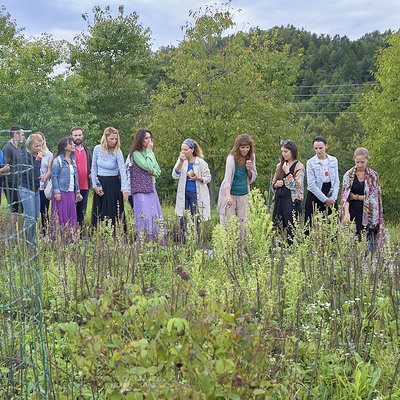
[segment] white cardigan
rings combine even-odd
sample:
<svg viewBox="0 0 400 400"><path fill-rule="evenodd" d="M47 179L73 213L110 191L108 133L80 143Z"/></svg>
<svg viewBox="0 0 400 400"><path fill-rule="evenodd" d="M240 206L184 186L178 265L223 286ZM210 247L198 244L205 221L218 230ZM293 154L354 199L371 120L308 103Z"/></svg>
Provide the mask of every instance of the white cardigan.
<svg viewBox="0 0 400 400"><path fill-rule="evenodd" d="M203 178L203 183L197 180L195 181L197 198L197 205L201 220L205 221L210 219L210 197L207 183L211 182L211 174L207 163L202 158L196 157L193 167L195 174L199 177ZM183 216L185 209L185 192L187 176L188 162L186 159L183 163L182 168L179 175L175 171L180 161L179 157L172 171L172 178L179 180L176 198L175 214L178 216Z"/></svg>

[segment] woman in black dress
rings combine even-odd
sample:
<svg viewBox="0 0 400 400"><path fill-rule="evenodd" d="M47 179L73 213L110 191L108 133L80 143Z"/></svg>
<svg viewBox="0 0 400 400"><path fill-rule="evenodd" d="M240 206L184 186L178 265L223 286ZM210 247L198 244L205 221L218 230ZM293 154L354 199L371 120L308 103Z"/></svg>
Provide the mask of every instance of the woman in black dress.
<svg viewBox="0 0 400 400"><path fill-rule="evenodd" d="M341 222L355 221L356 233L360 239L362 231L366 231L368 239L371 241L373 248L376 242L380 243L384 229L384 225L381 189L377 172L368 167L368 162L370 158L368 150L364 148L356 148L354 155L355 166L345 173L343 180L340 213Z"/></svg>
<svg viewBox="0 0 400 400"><path fill-rule="evenodd" d="M304 166L301 162L297 160L298 152L296 144L291 140L281 141L281 160L277 165L272 185L275 190L275 204L273 214L273 219L275 226L283 232L287 230L289 243L292 239L293 212L297 217L301 214L302 208L302 203L304 195L304 179L305 171Z"/></svg>

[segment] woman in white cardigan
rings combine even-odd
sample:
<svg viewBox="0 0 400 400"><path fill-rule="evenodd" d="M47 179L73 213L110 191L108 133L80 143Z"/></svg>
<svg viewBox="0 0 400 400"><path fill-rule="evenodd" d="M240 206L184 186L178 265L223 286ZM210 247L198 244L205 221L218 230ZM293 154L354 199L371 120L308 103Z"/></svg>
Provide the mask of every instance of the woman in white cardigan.
<svg viewBox="0 0 400 400"><path fill-rule="evenodd" d="M192 216L196 215L198 220L205 221L210 220L210 197L207 185L211 180L211 174L208 165L203 159L203 153L198 143L191 139L185 139L181 147L181 152L177 161L172 171L172 178L179 180L176 198L175 214L181 217L181 228L185 232L185 210L190 210Z"/></svg>

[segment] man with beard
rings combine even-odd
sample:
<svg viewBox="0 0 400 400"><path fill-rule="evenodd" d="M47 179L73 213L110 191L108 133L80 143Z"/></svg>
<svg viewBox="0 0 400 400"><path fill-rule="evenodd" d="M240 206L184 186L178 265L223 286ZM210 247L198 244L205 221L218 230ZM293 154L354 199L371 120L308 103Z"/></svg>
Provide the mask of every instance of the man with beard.
<svg viewBox="0 0 400 400"><path fill-rule="evenodd" d="M82 196L82 200L76 203L77 211L77 221L81 229L82 228L86 212L87 204L89 193L89 185L91 174L92 154L91 150L83 143L84 132L82 127L76 126L70 130L70 134L75 145L75 150L74 155L75 155L78 173L78 180L80 192Z"/></svg>

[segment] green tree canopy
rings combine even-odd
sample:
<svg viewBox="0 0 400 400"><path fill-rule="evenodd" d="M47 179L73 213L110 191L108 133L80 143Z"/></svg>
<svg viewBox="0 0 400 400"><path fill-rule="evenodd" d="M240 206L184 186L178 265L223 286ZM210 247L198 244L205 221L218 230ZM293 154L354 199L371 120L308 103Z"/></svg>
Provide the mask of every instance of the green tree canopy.
<svg viewBox="0 0 400 400"><path fill-rule="evenodd" d="M398 198L400 193L400 177L398 171L400 160L400 156L398 145L400 138L400 120L399 116L400 110L400 33L389 36L386 41L389 47L382 49L377 56L378 71L374 74L378 83L370 91L366 93L363 99L363 111L361 116L366 132L366 146L369 150L372 158L371 162L378 172L380 176L384 193L387 197Z"/></svg>
<svg viewBox="0 0 400 400"><path fill-rule="evenodd" d="M240 32L230 37L226 37L227 31L234 25L230 10L217 10L213 7L207 7L205 11L191 12L194 22L186 25L184 39L177 49L158 55L165 66L168 81L161 84L158 93L152 97L153 113L152 128L157 137L157 149L162 152L163 160L167 168L172 168L179 154L181 143L187 136L195 139L203 149L213 177L211 185L211 195L214 200L215 178L222 175L226 158L238 134L248 133L255 139L259 173L258 184L266 185L270 175L270 168L277 158L279 150L279 138L287 135L291 128L291 107L287 104L291 94L290 84L295 80L299 61L294 57L290 57L289 47L277 50L272 41L256 33L249 35Z"/></svg>
<svg viewBox="0 0 400 400"><path fill-rule="evenodd" d="M150 72L152 62L151 58L149 30L144 28L138 21L140 17L134 12L125 16L123 7L120 5L117 16L113 16L109 6L103 9L94 6L92 19L86 14L82 16L88 25L87 30L76 37L74 45L70 45L70 52L71 72L80 77L80 85L87 95L87 107L89 112L97 117L97 125L102 129L112 124L123 133L127 133L136 125L147 90L146 75ZM97 137L102 136L99 131Z"/></svg>

